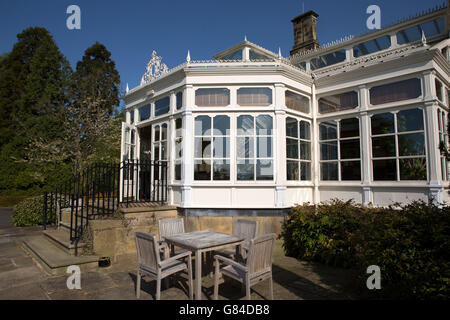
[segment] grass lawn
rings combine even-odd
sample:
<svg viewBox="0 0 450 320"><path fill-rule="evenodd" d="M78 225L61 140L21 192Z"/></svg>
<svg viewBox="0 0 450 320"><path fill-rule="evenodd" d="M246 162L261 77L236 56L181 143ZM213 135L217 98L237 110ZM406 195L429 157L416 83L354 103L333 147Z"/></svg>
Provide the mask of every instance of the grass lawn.
<svg viewBox="0 0 450 320"><path fill-rule="evenodd" d="M21 201L31 196L18 195L12 196L10 196L0 195L0 207L12 207Z"/></svg>

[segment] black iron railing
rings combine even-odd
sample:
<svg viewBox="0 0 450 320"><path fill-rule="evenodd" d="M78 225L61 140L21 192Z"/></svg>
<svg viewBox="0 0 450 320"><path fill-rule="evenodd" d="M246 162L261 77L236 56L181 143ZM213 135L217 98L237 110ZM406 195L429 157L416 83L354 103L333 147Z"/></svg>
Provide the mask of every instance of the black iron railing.
<svg viewBox="0 0 450 320"><path fill-rule="evenodd" d="M142 202L155 202L163 204L167 202L167 180L168 166L166 161L145 161L127 160L117 164L95 164L88 167L81 173L76 175L50 193L44 193L44 212L43 223L45 229L50 217L54 217L56 224L69 228L71 243L79 241L87 227L90 220L104 217L112 214L122 205L128 207L133 203ZM70 221L63 221L63 215L70 215Z"/></svg>

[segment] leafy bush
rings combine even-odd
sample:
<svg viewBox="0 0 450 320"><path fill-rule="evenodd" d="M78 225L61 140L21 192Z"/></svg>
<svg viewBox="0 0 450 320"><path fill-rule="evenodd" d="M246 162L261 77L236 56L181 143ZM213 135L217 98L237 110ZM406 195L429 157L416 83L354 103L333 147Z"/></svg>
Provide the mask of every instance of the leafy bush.
<svg viewBox="0 0 450 320"><path fill-rule="evenodd" d="M315 261L335 266L355 269L358 274L362 297L369 298L408 299L450 299L450 206L439 207L421 202L416 202L406 205L399 205L382 208L369 208L356 204L352 201L344 202L335 199L327 203L323 203L316 206L306 205L296 207L291 215L283 225L281 236L284 241L284 249L286 254L297 258ZM381 290L368 290L366 286L367 275L366 270L369 265L378 265L381 271Z"/></svg>
<svg viewBox="0 0 450 320"><path fill-rule="evenodd" d="M14 226L19 227L35 226L43 224L43 212L44 200L43 196L38 196L26 199L16 205L13 212L12 218ZM55 220L55 215L54 210L48 210L47 224L52 224ZM50 197L47 200L47 206L49 209L51 205L50 201Z"/></svg>

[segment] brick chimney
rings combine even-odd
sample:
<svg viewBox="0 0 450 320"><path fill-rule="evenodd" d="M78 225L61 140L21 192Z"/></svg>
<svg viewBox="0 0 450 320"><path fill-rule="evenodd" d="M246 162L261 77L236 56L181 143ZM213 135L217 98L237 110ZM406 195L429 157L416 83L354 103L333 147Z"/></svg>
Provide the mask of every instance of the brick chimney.
<svg viewBox="0 0 450 320"><path fill-rule="evenodd" d="M291 56L295 54L300 52L318 48L319 47L319 43L317 39L317 29L316 22L318 15L315 11L309 11L299 16L290 21L293 23L294 31L294 45L290 53Z"/></svg>

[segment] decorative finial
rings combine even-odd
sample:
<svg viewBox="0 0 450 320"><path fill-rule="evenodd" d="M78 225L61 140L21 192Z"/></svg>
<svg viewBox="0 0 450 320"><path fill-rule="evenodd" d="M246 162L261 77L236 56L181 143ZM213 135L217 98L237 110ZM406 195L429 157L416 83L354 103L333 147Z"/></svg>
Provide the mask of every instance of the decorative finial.
<svg viewBox="0 0 450 320"><path fill-rule="evenodd" d="M245 34L244 39L244 41L247 41L247 38Z"/></svg>
<svg viewBox="0 0 450 320"><path fill-rule="evenodd" d="M281 49L279 46L278 54L278 58L281 59L282 58Z"/></svg>
<svg viewBox="0 0 450 320"><path fill-rule="evenodd" d="M126 85L126 93L128 93L129 89L128 82Z"/></svg>
<svg viewBox="0 0 450 320"><path fill-rule="evenodd" d="M188 49L187 58L186 56L186 61L189 63L191 61L190 52Z"/></svg>
<svg viewBox="0 0 450 320"><path fill-rule="evenodd" d="M427 43L427 40L424 32L422 29L422 35L421 40L424 45L428 44Z"/></svg>

